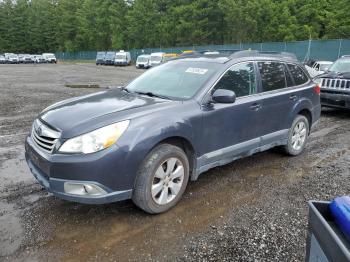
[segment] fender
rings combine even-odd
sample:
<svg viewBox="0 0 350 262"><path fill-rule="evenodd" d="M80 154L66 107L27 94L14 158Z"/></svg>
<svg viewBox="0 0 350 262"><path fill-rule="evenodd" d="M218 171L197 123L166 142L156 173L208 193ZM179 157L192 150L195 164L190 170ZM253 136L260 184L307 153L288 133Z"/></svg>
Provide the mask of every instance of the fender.
<svg viewBox="0 0 350 262"><path fill-rule="evenodd" d="M289 118L289 126L291 126L295 118L299 113L300 112L305 109L309 111L312 117L313 107L311 100L308 99L304 97L297 101L293 107L290 112ZM312 123L309 123L311 128Z"/></svg>

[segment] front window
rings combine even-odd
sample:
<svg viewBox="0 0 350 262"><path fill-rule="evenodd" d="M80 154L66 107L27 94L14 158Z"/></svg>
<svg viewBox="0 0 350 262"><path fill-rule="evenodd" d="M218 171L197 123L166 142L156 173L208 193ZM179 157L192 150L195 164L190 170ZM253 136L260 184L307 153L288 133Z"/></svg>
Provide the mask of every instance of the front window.
<svg viewBox="0 0 350 262"><path fill-rule="evenodd" d="M126 55L124 54L118 54L120 55L116 55L116 59L118 59L122 60L126 59Z"/></svg>
<svg viewBox="0 0 350 262"><path fill-rule="evenodd" d="M341 60L337 60L329 69L329 71L333 72L337 72L341 73L350 72L350 59L339 59Z"/></svg>
<svg viewBox="0 0 350 262"><path fill-rule="evenodd" d="M157 62L157 63L162 61L162 56L151 56L151 60L150 58L151 62Z"/></svg>
<svg viewBox="0 0 350 262"><path fill-rule="evenodd" d="M177 99L187 99L193 97L203 86L217 70L221 66L215 63L195 62L187 62L178 60L178 61L170 62L154 68L148 71L137 78L126 87L129 92L133 92L152 93L161 96Z"/></svg>
<svg viewBox="0 0 350 262"><path fill-rule="evenodd" d="M107 53L106 56L106 58L111 59L109 58L114 58L115 57L115 53Z"/></svg>
<svg viewBox="0 0 350 262"><path fill-rule="evenodd" d="M148 58L144 57L138 57L137 62L148 62Z"/></svg>
<svg viewBox="0 0 350 262"><path fill-rule="evenodd" d="M104 58L105 54L103 53L97 53L97 58L100 59Z"/></svg>
<svg viewBox="0 0 350 262"><path fill-rule="evenodd" d="M214 90L219 89L224 89L234 91L237 97L240 97L250 95L256 93L256 81L254 67L253 63L241 63L233 66L225 73L217 84Z"/></svg>

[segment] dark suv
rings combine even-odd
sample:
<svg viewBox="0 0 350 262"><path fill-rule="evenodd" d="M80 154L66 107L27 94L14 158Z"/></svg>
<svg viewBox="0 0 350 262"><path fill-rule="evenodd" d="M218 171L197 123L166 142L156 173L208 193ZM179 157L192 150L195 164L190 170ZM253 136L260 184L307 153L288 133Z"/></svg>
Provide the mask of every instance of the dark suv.
<svg viewBox="0 0 350 262"><path fill-rule="evenodd" d="M346 108L350 109L350 56L344 56L339 59L329 68L327 72L319 76L314 80L321 86L321 103L323 106L341 108Z"/></svg>
<svg viewBox="0 0 350 262"><path fill-rule="evenodd" d="M251 51L237 53L229 57L193 57L173 60L149 70L123 88L105 91L57 103L44 110L35 121L30 134L26 140L26 159L31 171L40 183L57 197L83 203L98 204L112 202L131 198L137 206L150 213L158 213L166 211L178 202L184 192L189 180L196 180L200 174L211 168L229 163L237 159L277 146L282 146L289 155L297 155L302 152L311 129L320 117L320 89L310 78L304 68L291 56L266 54Z"/></svg>

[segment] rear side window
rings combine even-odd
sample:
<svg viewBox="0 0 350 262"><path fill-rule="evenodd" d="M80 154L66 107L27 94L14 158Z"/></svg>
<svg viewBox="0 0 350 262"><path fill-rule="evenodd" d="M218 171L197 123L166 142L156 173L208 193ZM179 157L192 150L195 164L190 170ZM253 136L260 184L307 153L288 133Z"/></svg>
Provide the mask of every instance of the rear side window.
<svg viewBox="0 0 350 262"><path fill-rule="evenodd" d="M250 95L256 93L256 84L254 67L253 63L241 63L233 66L224 74L215 87L215 89L225 89L234 91L237 97L240 97Z"/></svg>
<svg viewBox="0 0 350 262"><path fill-rule="evenodd" d="M286 77L284 68L284 64L277 62L258 62L258 66L260 73L262 84L263 92L266 92L281 89L286 87Z"/></svg>
<svg viewBox="0 0 350 262"><path fill-rule="evenodd" d="M310 80L309 79L302 69L299 66L291 64L288 64L288 67L296 85L301 85L306 83Z"/></svg>

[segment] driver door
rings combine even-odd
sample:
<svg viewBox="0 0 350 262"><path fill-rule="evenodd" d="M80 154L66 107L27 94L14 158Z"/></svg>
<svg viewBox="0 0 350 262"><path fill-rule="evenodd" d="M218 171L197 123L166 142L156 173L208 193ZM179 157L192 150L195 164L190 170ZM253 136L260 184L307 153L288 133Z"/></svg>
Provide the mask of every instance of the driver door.
<svg viewBox="0 0 350 262"><path fill-rule="evenodd" d="M227 104L217 103L213 102L202 107L203 113L202 151L204 154L200 164L204 165L219 161L226 158L237 156L247 151L255 148L259 146L259 138L256 131L259 127L256 124L262 104L259 94L257 94L257 83L255 66L253 62L245 62L234 65L222 76L213 89L211 94L218 89L226 89L234 91L237 98L234 103Z"/></svg>

